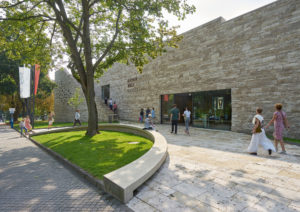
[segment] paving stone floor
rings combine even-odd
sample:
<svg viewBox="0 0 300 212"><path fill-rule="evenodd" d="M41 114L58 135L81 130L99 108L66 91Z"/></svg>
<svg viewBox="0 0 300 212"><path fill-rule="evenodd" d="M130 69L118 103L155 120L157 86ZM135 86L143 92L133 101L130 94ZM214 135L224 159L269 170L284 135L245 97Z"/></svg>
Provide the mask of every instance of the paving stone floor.
<svg viewBox="0 0 300 212"><path fill-rule="evenodd" d="M136 211L168 211L172 212L179 211L240 211L247 212L256 211L277 212L300 211L300 147L293 145L286 145L288 155L283 155L275 153L271 156L261 148L258 156L248 155L246 151L248 145L250 141L250 135L225 131L208 130L196 128L191 128L191 136L184 135L183 129L181 125L177 136L170 133L170 127L165 125L157 125L158 131L164 135L168 142L168 150L169 154L166 161L156 174L152 177L142 186L138 190L135 197L126 205Z"/></svg>
<svg viewBox="0 0 300 212"><path fill-rule="evenodd" d="M168 150L169 154L166 161L156 174L137 190L136 195L126 206L137 212L160 211L166 212L187 211L237 211L250 212L254 211L279 212L300 211L300 146L286 145L288 155L283 155L276 153L270 156L261 148L258 156L252 156L247 154L246 150L250 140L250 135L225 131L218 131L195 128L191 128L191 136L184 135L183 126L180 126L178 135L170 134L168 125L158 125L157 129L165 136L168 142ZM0 212L9 210L18 211L24 210L31 211L124 211L129 210L108 195L95 191L71 173L45 153L40 150L24 138L19 139L17 134L7 130L1 130L0 151Z"/></svg>
<svg viewBox="0 0 300 212"><path fill-rule="evenodd" d="M123 204L122 204L111 196L103 192L99 192L92 187L75 174L67 169L49 155L34 145L32 142L25 138L19 138L20 134L13 130L5 126L0 126L0 212L13 211L107 211L133 211Z"/></svg>

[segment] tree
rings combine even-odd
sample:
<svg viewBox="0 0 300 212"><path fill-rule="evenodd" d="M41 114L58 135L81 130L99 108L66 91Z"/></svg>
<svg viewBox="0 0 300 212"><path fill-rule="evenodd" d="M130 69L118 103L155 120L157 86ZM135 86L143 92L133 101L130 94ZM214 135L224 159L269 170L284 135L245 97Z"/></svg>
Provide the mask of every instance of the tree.
<svg viewBox="0 0 300 212"><path fill-rule="evenodd" d="M24 102L20 99L19 90L20 92L19 81L19 72L18 68L19 68L21 62L7 58L7 57L3 51L0 55L0 94L2 97L3 101L1 101L2 107L6 109L6 111L8 107L15 107L16 109L14 116L15 120L17 119L23 107L24 110ZM46 74L46 70L42 70L40 74L39 87L38 92L36 96L37 108L44 104L43 100L47 99L51 94L56 84L50 80ZM45 107L51 109L51 105L49 104ZM52 101L52 106L54 104Z"/></svg>
<svg viewBox="0 0 300 212"><path fill-rule="evenodd" d="M69 67L73 76L80 84L86 100L88 111L88 124L87 135L94 136L98 131L98 118L95 100L94 82L94 78L99 76L116 62L132 64L141 72L144 65L164 52L168 46L177 47L177 42L182 38L176 35L176 29L173 27L168 27L168 22L164 20L164 12L172 13L180 19L184 19L187 14L194 12L195 8L187 4L187 0L74 0L19 0L13 1L9 0L5 0L0 3L0 7L5 15L1 19L10 23L19 21L26 22L25 26L29 26L35 21L43 23L41 28L35 37L39 37L39 33L50 32L51 37L50 42L55 35L56 41L63 40L59 49L69 56Z"/></svg>
<svg viewBox="0 0 300 212"><path fill-rule="evenodd" d="M76 110L77 110L79 105L84 101L83 98L80 97L80 90L81 89L77 88L76 89L73 96L68 100L68 104Z"/></svg>

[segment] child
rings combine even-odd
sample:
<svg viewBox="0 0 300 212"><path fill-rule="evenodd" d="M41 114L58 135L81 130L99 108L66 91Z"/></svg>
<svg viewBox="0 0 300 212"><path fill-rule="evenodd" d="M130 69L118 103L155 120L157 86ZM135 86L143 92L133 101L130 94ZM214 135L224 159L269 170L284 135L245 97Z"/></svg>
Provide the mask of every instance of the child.
<svg viewBox="0 0 300 212"><path fill-rule="evenodd" d="M252 122L254 125L252 132L253 133L252 135L251 142L248 148L248 152L253 155L257 155L258 145L260 144L266 150L268 150L270 156L272 153L272 151L276 152L276 151L272 143L266 136L265 132L263 128L263 121L264 119L262 115L261 116L262 110L261 108L257 108L256 110L256 114L253 119Z"/></svg>
<svg viewBox="0 0 300 212"><path fill-rule="evenodd" d="M30 123L30 119L29 115L27 115L24 122L25 122L25 127L27 130L27 134L30 130L31 132L32 127Z"/></svg>
<svg viewBox="0 0 300 212"><path fill-rule="evenodd" d="M25 122L23 117L19 125L20 127L21 132L21 136L20 137L24 136L23 135L23 128L25 132L24 132L26 137L27 133L27 130L25 126Z"/></svg>
<svg viewBox="0 0 300 212"><path fill-rule="evenodd" d="M53 124L54 120L54 113L50 112L49 111L48 120L48 131Z"/></svg>

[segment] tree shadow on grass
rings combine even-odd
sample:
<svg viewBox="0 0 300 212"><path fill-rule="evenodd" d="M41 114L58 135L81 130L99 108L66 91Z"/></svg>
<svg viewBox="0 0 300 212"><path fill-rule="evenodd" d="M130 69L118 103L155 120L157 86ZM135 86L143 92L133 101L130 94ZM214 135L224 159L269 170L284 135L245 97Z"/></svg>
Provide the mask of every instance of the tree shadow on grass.
<svg viewBox="0 0 300 212"><path fill-rule="evenodd" d="M120 141L119 139L113 138L97 141L97 138L84 135L71 135L69 136L65 136L58 138L52 138L47 141L39 142L43 145L51 149L65 158L71 162L77 165L95 177L102 179L104 174L106 174L123 166L124 166L140 157L151 148L145 148L148 142L141 140L136 144L127 144L132 140L130 137ZM131 135L130 133L125 135Z"/></svg>

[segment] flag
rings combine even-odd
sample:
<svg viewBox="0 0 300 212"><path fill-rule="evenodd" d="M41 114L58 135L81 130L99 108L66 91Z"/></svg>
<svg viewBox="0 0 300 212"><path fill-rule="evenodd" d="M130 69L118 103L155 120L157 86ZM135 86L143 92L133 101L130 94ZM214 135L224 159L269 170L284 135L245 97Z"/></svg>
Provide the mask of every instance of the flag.
<svg viewBox="0 0 300 212"><path fill-rule="evenodd" d="M20 98L29 98L30 96L30 78L31 72L29 68L23 67L19 67L19 73L20 89Z"/></svg>
<svg viewBox="0 0 300 212"><path fill-rule="evenodd" d="M34 95L36 95L38 86L40 71L40 65L36 64L35 65L35 84L34 91Z"/></svg>

